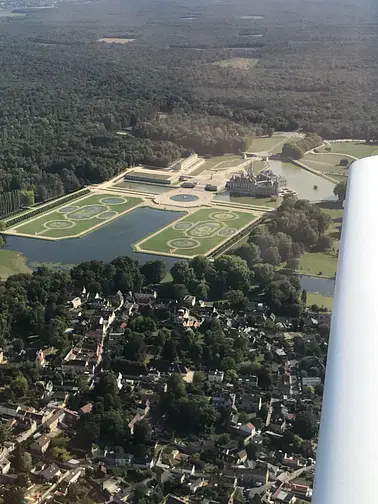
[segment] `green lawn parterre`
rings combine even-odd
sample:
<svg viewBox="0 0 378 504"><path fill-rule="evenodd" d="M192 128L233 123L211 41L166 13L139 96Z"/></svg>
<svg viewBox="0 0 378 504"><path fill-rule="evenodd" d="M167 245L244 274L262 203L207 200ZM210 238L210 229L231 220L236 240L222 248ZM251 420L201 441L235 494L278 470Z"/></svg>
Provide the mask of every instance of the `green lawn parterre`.
<svg viewBox="0 0 378 504"><path fill-rule="evenodd" d="M201 209L173 223L156 234L141 241L137 245L145 252L150 252L163 254L172 254L187 257L192 257L201 254L205 255L218 246L230 237L235 235L244 227L256 220L257 216L250 212L244 212L213 207L215 208L211 208Z"/></svg>
<svg viewBox="0 0 378 504"><path fill-rule="evenodd" d="M58 207L51 212L43 214L37 218L31 219L11 229L11 232L27 234L34 237L63 238L84 234L90 229L95 226L99 227L105 224L110 220L124 213L142 202L141 198L132 198L109 193L110 194L93 194L84 198L70 201ZM102 219L98 217L105 212Z"/></svg>

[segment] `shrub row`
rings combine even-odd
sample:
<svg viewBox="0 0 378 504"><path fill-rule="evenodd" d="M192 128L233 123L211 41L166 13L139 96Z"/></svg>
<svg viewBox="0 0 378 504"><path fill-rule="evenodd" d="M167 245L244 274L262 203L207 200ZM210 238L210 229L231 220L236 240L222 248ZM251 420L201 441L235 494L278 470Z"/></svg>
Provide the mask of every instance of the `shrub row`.
<svg viewBox="0 0 378 504"><path fill-rule="evenodd" d="M72 193L62 198L56 200L47 205L34 209L29 212L22 215L17 216L9 220L5 224L6 228L10 228L23 221L30 219L30 218L43 213L54 208L62 205L63 204L83 196L91 192L89 189L85 189L79 192Z"/></svg>

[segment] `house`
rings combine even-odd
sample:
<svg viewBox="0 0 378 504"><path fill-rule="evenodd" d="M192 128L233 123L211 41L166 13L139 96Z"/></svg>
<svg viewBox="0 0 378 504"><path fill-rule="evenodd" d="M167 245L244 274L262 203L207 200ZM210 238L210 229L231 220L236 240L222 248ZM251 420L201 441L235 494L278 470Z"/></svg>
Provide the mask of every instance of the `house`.
<svg viewBox="0 0 378 504"><path fill-rule="evenodd" d="M285 489L287 489L293 493L301 497L311 497L312 495L312 490L308 485L304 485L291 483L292 484L288 483L285 485Z"/></svg>
<svg viewBox="0 0 378 504"><path fill-rule="evenodd" d="M136 293L134 294L134 298L136 302L139 306L143 306L155 304L157 296L157 292L155 291L150 292L152 293Z"/></svg>
<svg viewBox="0 0 378 504"><path fill-rule="evenodd" d="M82 304L82 301L80 297L75 297L75 298L69 301L68 302L69 308L72 310L79 308Z"/></svg>
<svg viewBox="0 0 378 504"><path fill-rule="evenodd" d="M32 443L30 447L31 451L40 454L42 454L46 452L51 442L51 438L45 435L41 435L36 441Z"/></svg>
<svg viewBox="0 0 378 504"><path fill-rule="evenodd" d="M196 493L197 491L197 490L206 485L206 483L204 479L202 478L198 478L188 484L189 489L191 493Z"/></svg>
<svg viewBox="0 0 378 504"><path fill-rule="evenodd" d="M69 485L77 482L78 480L84 472L85 470L81 467L77 467L69 473L69 474L65 479L65 483L67 483Z"/></svg>
<svg viewBox="0 0 378 504"><path fill-rule="evenodd" d="M196 302L196 296L188 295L186 295L183 300L183 304L187 307L190 308L195 306Z"/></svg>
<svg viewBox="0 0 378 504"><path fill-rule="evenodd" d="M286 453L282 461L282 463L285 467L286 466L290 467L294 469L298 469L305 466L305 463L302 461L298 459L292 457L288 457Z"/></svg>
<svg viewBox="0 0 378 504"><path fill-rule="evenodd" d="M47 468L40 472L39 475L42 479L48 482L50 482L56 479L62 474L60 469L57 465L53 463Z"/></svg>
<svg viewBox="0 0 378 504"><path fill-rule="evenodd" d="M137 414L141 416L142 417L146 416L150 410L150 400L148 399L145 400L147 401L142 402L137 405Z"/></svg>
<svg viewBox="0 0 378 504"><path fill-rule="evenodd" d="M56 411L55 411L51 417L44 423L44 429L47 431L51 431L55 430L58 426L60 422L64 419L65 415L65 413L64 409L60 409Z"/></svg>
<svg viewBox="0 0 378 504"><path fill-rule="evenodd" d="M136 423L143 419L144 418L140 415L138 414L137 413L129 423L128 425L131 434L134 434L134 430Z"/></svg>
<svg viewBox="0 0 378 504"><path fill-rule="evenodd" d="M252 467L238 466L234 466L232 467L225 467L224 473L230 477L236 477L239 485L243 486L244 485L250 486L251 485L264 485L268 483L269 477L269 473L267 468L263 469L257 469Z"/></svg>
<svg viewBox="0 0 378 504"><path fill-rule="evenodd" d="M79 416L81 417L92 412L93 407L92 403L87 403L87 404L81 407L78 411Z"/></svg>
<svg viewBox="0 0 378 504"><path fill-rule="evenodd" d="M181 498L178 498L170 494L169 494L164 502L164 504L187 504L188 501Z"/></svg>
<svg viewBox="0 0 378 504"><path fill-rule="evenodd" d="M209 371L208 377L208 381L211 383L213 382L218 383L222 383L224 379L224 372L222 371L216 370L214 371Z"/></svg>
<svg viewBox="0 0 378 504"><path fill-rule="evenodd" d="M39 350L36 352L35 363L38 369L39 368L43 368L46 366L45 355L43 351L44 350Z"/></svg>
<svg viewBox="0 0 378 504"><path fill-rule="evenodd" d="M10 461L7 458L3 457L0 460L0 474L4 475L8 473L10 469L11 465Z"/></svg>
<svg viewBox="0 0 378 504"><path fill-rule="evenodd" d="M212 399L213 406L216 408L235 408L235 405L236 395L237 394L226 391L224 392L213 396Z"/></svg>
<svg viewBox="0 0 378 504"><path fill-rule="evenodd" d="M274 493L272 496L272 500L279 503L286 504L294 504L297 500L295 496L285 491L280 488L278 488Z"/></svg>
<svg viewBox="0 0 378 504"><path fill-rule="evenodd" d="M233 431L242 436L248 438L254 437L256 433L256 429L254 425L250 422L247 423L242 425L238 425L234 427L233 426Z"/></svg>
<svg viewBox="0 0 378 504"><path fill-rule="evenodd" d="M164 469L163 467L155 466L153 470L154 471L156 480L159 484L163 484L172 479L173 477L172 473L168 470Z"/></svg>

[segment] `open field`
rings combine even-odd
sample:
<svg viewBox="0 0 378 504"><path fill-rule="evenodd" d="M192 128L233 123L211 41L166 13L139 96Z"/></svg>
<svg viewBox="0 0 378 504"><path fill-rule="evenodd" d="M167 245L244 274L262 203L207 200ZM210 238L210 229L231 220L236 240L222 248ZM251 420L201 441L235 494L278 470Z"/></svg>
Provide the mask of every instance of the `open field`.
<svg viewBox="0 0 378 504"><path fill-rule="evenodd" d="M230 196L230 202L250 205L255 206L263 206L267 207L276 208L281 204L282 198L279 197L275 198L259 198L244 196Z"/></svg>
<svg viewBox="0 0 378 504"><path fill-rule="evenodd" d="M15 275L21 273L31 273L31 270L27 267L26 262L26 258L20 253L15 251L9 250L0 250L0 279L4 280L10 276Z"/></svg>
<svg viewBox="0 0 378 504"><path fill-rule="evenodd" d="M164 254L170 254L185 257L192 257L201 254L205 255L232 236L237 234L240 230L260 217L249 212L233 211L214 207L212 208L201 209L179 220L138 243L136 247L138 251Z"/></svg>
<svg viewBox="0 0 378 504"><path fill-rule="evenodd" d="M228 154L230 155L219 156L215 156L211 158L207 159L203 163L190 173L192 175L198 175L206 170L221 170L229 168L235 167L242 163L241 155Z"/></svg>
<svg viewBox="0 0 378 504"><path fill-rule="evenodd" d="M103 42L109 44L115 43L116 44L126 44L135 41L135 39L131 38L117 38L105 37L97 40L99 42Z"/></svg>
<svg viewBox="0 0 378 504"><path fill-rule="evenodd" d="M321 172L329 172L347 175L348 171L348 167L340 166L340 161L343 159L348 159L349 163L353 162L353 158L348 157L348 155L328 154L327 153L321 154L316 154L308 153L300 160L311 168Z"/></svg>
<svg viewBox="0 0 378 504"><path fill-rule="evenodd" d="M367 144L364 142L338 142L334 143L330 143L329 145L331 148L330 152L337 153L342 153L353 156L357 158L369 157L369 156L378 154L378 145L371 144ZM326 146L323 146L316 149L320 152L326 152Z"/></svg>
<svg viewBox="0 0 378 504"><path fill-rule="evenodd" d="M307 306L311 306L311 305L315 304L319 306L324 306L330 310L332 310L333 302L333 297L323 295L317 292L308 292L307 295Z"/></svg>
<svg viewBox="0 0 378 504"><path fill-rule="evenodd" d="M11 234L24 234L32 237L53 238L58 239L71 237L84 234L107 223L140 204L142 200L138 198L132 198L110 194L93 194L83 198L71 201L52 211L36 218L33 218L15 227L8 230Z"/></svg>
<svg viewBox="0 0 378 504"><path fill-rule="evenodd" d="M337 268L337 262L338 260L335 253L329 252L307 252L300 258L300 273L306 275L310 275L326 277L330 278L335 276Z"/></svg>
<svg viewBox="0 0 378 504"><path fill-rule="evenodd" d="M288 140L286 136L275 136L271 137L247 137L247 151L252 152L259 152L268 151L276 154L281 152L283 144Z"/></svg>
<svg viewBox="0 0 378 504"><path fill-rule="evenodd" d="M300 260L300 272L303 274L328 277L334 277L337 269L337 264L338 260L337 253L339 249L340 243L339 239L344 209L339 207L338 202L324 202L319 204L323 212L331 215L332 221L326 233L334 239L333 247L334 251L324 252L308 252L304 254ZM322 275L318 275L321 271Z"/></svg>
<svg viewBox="0 0 378 504"><path fill-rule="evenodd" d="M232 58L230 59L218 61L213 63L213 65L225 68L233 68L238 70L242 70L244 69L248 70L253 68L259 61L258 59L250 58Z"/></svg>

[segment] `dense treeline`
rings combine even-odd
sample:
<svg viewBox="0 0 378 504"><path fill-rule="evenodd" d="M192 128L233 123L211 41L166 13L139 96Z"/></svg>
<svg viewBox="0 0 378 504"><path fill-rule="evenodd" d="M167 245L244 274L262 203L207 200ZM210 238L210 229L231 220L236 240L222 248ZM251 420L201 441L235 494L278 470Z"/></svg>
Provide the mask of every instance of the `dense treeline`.
<svg viewBox="0 0 378 504"><path fill-rule="evenodd" d="M291 141L284 144L282 150L282 154L287 157L293 159L301 159L306 152L316 147L320 146L323 142L322 138L318 135L314 133L308 133L305 137L295 142Z"/></svg>
<svg viewBox="0 0 378 504"><path fill-rule="evenodd" d="M85 189L77 193L68 195L64 197L50 203L34 209L28 212L18 216L13 217L6 222L6 227L11 227L26 220L39 214L45 212L61 205L79 197L89 193L90 191L89 189ZM21 191L21 193L26 193L26 198L29 202L33 200L33 194L28 191Z"/></svg>
<svg viewBox="0 0 378 504"><path fill-rule="evenodd" d="M4 217L16 212L20 210L20 195L18 190L13 190L13 191L0 194L0 217Z"/></svg>
<svg viewBox="0 0 378 504"><path fill-rule="evenodd" d="M241 125L258 135L270 129L289 131L301 127L310 132L315 131L327 138L347 137L376 139L378 106L374 96L374 74L377 70L375 27L368 7L350 7L346 13L338 6L322 4L320 18L308 3L301 4L299 12L282 7L263 5L265 19L257 21L240 19L247 9L242 0L221 8L215 4L198 9L193 22L181 19L182 8L144 1L142 12L136 4L100 0L89 9L84 5L75 5L75 17L71 5L62 4L59 9L33 11L23 19L1 18L0 63L2 70L0 78L0 191L33 190L37 201L43 201L90 183L98 183L113 176L126 167L141 163L164 166L189 149L216 154L229 150L236 152L244 148ZM118 34L137 34L135 42L122 46L112 46L95 42L101 36ZM259 60L253 68L219 66L212 63L233 58ZM139 136L117 135L117 131L132 127ZM175 118L161 121L167 132L156 121L160 112ZM265 36L255 41L239 35L260 33ZM370 22L354 26L354 14ZM209 127L199 123L202 114ZM261 4L254 7L260 12Z"/></svg>
<svg viewBox="0 0 378 504"><path fill-rule="evenodd" d="M202 155L210 154L215 155L220 155L231 152L237 153L246 150L247 145L244 137L251 131L247 128L224 118L200 115L190 115L176 114L165 118L139 124L133 129L133 134L138 137L147 138L154 140L167 140L173 142L182 147Z"/></svg>

